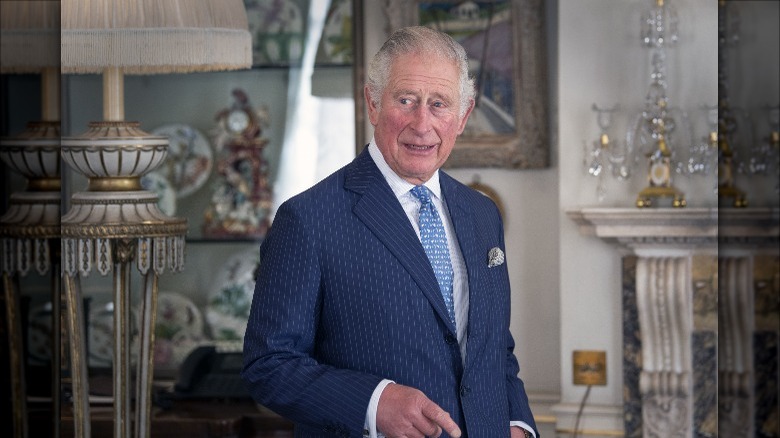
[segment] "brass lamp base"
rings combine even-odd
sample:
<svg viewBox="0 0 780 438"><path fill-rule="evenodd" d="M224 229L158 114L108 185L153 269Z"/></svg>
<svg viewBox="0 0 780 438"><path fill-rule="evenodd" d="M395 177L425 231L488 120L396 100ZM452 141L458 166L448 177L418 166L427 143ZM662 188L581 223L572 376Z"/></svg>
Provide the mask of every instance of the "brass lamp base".
<svg viewBox="0 0 780 438"><path fill-rule="evenodd" d="M184 246L187 227L186 219L165 216L158 208L158 196L152 191L88 191L74 193L71 198L71 208L61 219L62 247L62 266L70 336L70 354L75 436L90 437L90 410L85 336L81 322L84 318L80 280L96 270L103 276L113 272L113 381L114 437L150 437L155 316L158 287L158 276L167 269L174 272L182 270L184 261ZM131 353L130 307L131 299L131 267L133 262L142 276L140 338L138 366L135 372L135 395L131 389L130 361Z"/></svg>
<svg viewBox="0 0 780 438"><path fill-rule="evenodd" d="M673 198L672 202L672 206L676 208L684 208L687 204L684 195L684 193L671 186L648 186L638 194L636 202L636 207L641 208L646 208L654 206L652 200L655 198Z"/></svg>

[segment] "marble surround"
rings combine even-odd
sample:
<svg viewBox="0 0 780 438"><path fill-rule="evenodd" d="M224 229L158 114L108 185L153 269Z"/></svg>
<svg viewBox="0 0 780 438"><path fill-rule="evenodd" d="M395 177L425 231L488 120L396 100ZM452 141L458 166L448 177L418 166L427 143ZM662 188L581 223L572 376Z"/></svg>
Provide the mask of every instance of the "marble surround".
<svg viewBox="0 0 780 438"><path fill-rule="evenodd" d="M778 244L780 209L684 209L586 208L567 213L578 225L582 234L598 237L613 244L623 255L622 269L624 425L626 437L780 437L778 394L780 263Z"/></svg>

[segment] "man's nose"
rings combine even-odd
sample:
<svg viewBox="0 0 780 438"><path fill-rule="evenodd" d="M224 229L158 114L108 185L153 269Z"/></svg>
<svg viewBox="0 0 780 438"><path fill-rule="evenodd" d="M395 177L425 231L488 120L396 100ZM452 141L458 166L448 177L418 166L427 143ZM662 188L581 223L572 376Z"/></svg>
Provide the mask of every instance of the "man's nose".
<svg viewBox="0 0 780 438"><path fill-rule="evenodd" d="M409 125L417 134L424 134L431 130L431 115L428 107L424 105L419 105L412 114L412 119Z"/></svg>

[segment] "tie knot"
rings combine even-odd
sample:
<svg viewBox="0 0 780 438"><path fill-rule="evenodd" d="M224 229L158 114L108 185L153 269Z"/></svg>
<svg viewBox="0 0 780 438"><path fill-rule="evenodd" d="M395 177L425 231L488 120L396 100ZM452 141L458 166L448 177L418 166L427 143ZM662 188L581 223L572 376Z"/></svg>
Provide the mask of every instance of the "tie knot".
<svg viewBox="0 0 780 438"><path fill-rule="evenodd" d="M410 190L413 195L420 201L422 205L431 204L431 199L429 190L423 185L419 185L414 187Z"/></svg>

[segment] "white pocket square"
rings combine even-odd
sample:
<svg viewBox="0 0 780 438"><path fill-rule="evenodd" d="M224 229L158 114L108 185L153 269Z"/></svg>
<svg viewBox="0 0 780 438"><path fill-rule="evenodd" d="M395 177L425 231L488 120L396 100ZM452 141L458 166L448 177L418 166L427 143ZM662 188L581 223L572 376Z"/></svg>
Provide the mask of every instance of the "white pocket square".
<svg viewBox="0 0 780 438"><path fill-rule="evenodd" d="M500 248L494 247L489 251L488 256L488 267L490 268L501 265L505 262L504 252Z"/></svg>

